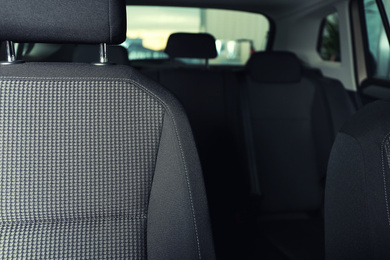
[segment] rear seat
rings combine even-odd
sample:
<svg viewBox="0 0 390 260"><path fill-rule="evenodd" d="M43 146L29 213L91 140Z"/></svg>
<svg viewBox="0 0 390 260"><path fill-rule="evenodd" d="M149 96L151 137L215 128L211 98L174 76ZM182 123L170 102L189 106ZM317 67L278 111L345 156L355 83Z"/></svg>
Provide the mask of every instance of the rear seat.
<svg viewBox="0 0 390 260"><path fill-rule="evenodd" d="M260 248L256 256L264 256L269 259L323 259L323 222L322 217L324 180L329 153L334 137L346 118L354 113L355 109L341 83L304 69L295 55L287 52L254 53L243 72L236 73L227 69L215 70L204 67L179 67L176 62L173 68L165 66L160 68L146 69L141 72L153 78L175 94L182 103L188 115L196 141L203 169L210 208L217 253L220 259L244 259L248 250L241 247L252 238L245 237L237 224L236 213L242 211L241 206L245 204L249 188L243 182L247 169L252 169L252 193L256 199L251 206L259 221L256 236L260 235L264 236L256 246ZM201 34L179 34L170 38L167 51L171 57L198 58L208 59L216 56L214 40L212 36ZM96 62L98 55L98 46L80 45L76 48L73 59L78 62ZM108 46L109 60L121 64L128 64L127 52L123 47ZM252 160L247 163L243 162L241 147L245 143L247 154L253 154ZM268 245L272 245L277 252L270 256Z"/></svg>
<svg viewBox="0 0 390 260"><path fill-rule="evenodd" d="M286 52L265 52L253 54L244 72L236 73L227 69L221 70L211 70L207 66L189 67L178 67L176 62L173 68L167 67L144 69L143 73L153 78L175 94L182 103L188 115L195 137L203 169L210 208L217 253L221 259L246 258L242 255L247 251L239 246L246 241L239 232L235 214L241 211L240 204L244 204L248 190L242 182L246 169L252 168L252 194L257 195L252 207L259 219L260 234L265 236L266 241L262 240L262 250L258 255L267 255L266 243L271 243L278 252L278 256L294 259L323 259L323 222L322 217L324 182L327 162L335 134L346 118L354 113L354 107L340 82L303 69L300 62L294 54ZM208 59L216 57L215 42L213 36L202 34L176 34L168 40L167 53L173 58L179 57ZM90 62L94 61L85 58L85 52L91 52L90 46L80 46L74 57L77 61ZM253 153L253 160L246 164L242 162L241 146L244 142L246 138L247 155ZM240 138L242 129L245 129L245 138ZM110 57L117 62L122 63L120 58Z"/></svg>
<svg viewBox="0 0 390 260"><path fill-rule="evenodd" d="M293 53L283 52L263 52L253 54L246 67L245 75L241 77L240 83L244 121L244 128L251 136L246 136L247 154L253 154L252 159L248 162L251 166L252 192L258 197L254 202L253 208L260 220L260 230L275 247L289 259L320 259L324 258L323 225L322 215L324 191L324 180L329 153L336 133L346 118L354 113L354 107L342 85L337 81L321 77L312 73L305 73L298 58Z"/></svg>
<svg viewBox="0 0 390 260"><path fill-rule="evenodd" d="M240 237L236 232L238 232L237 220L235 215L242 202L240 200L244 190L241 186L238 174L244 166L240 165L237 134L239 124L238 105L238 83L236 75L228 70L210 70L207 65L189 66L180 65L176 62L172 62L173 67L154 68L141 71L146 75L153 78L176 95L183 105L187 113L195 138L204 174L206 189L209 201L212 224L215 239L217 255L222 259L239 259L246 251L239 249ZM208 34L177 33L170 36L167 45L166 52L172 59L181 58L189 58L206 59L215 58L217 55L214 37Z"/></svg>

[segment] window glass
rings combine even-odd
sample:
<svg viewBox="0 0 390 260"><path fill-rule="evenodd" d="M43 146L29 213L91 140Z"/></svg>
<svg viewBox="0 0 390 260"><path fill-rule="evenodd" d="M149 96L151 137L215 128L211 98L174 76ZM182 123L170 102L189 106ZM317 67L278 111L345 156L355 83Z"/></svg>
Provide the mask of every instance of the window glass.
<svg viewBox="0 0 390 260"><path fill-rule="evenodd" d="M339 24L338 13L333 13L324 18L323 23L322 29L320 37L319 50L318 48L319 53L323 60L338 62L341 60L340 49L340 43Z"/></svg>
<svg viewBox="0 0 390 260"><path fill-rule="evenodd" d="M210 9L171 7L138 6L127 6L127 39L122 45L128 49L130 60L145 59L168 59L167 55L164 52L169 35L176 32L206 32L212 34L216 39L218 58L210 60L210 64L221 65L240 65L245 64L252 52L256 51L265 50L267 42L269 27L269 22L263 15L244 12ZM200 63L204 60L185 59L184 62L191 63Z"/></svg>
<svg viewBox="0 0 390 260"><path fill-rule="evenodd" d="M390 65L389 61L390 57L390 52L389 43L384 27L379 10L378 6L375 0L364 0L364 10L367 28L368 52L366 56L366 63L369 75L376 78L383 79L390 79ZM385 2L389 3L389 1L383 1Z"/></svg>

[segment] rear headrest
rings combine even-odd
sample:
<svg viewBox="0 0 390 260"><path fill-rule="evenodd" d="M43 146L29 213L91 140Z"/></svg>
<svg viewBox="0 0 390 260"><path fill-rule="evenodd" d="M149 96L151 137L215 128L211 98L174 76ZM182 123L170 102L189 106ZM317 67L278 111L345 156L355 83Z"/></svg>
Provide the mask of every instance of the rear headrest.
<svg viewBox="0 0 390 260"><path fill-rule="evenodd" d="M126 13L125 0L16 0L1 1L0 16L0 41L8 40L17 42L70 43L104 43L119 44L125 40L126 30Z"/></svg>
<svg viewBox="0 0 390 260"><path fill-rule="evenodd" d="M217 53L215 42L215 38L211 35L206 33L198 33L200 34L192 33L175 33L170 35L167 44L165 51L170 57L175 58L196 58L203 59L216 58L218 54Z"/></svg>
<svg viewBox="0 0 390 260"><path fill-rule="evenodd" d="M268 83L291 83L300 81L302 74L302 67L301 63L295 54L288 52L276 51L274 52L259 52L252 54L246 66L246 70L249 75L254 81Z"/></svg>

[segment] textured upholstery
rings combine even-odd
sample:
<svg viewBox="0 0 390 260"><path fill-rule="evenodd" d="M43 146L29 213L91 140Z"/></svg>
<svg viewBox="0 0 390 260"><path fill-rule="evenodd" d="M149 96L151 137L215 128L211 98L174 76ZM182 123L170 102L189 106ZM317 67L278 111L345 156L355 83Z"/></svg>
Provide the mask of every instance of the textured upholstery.
<svg viewBox="0 0 390 260"><path fill-rule="evenodd" d="M171 58L197 58L202 59L217 58L217 52L215 43L215 39L212 35L205 33L175 33L170 35L167 44L165 51Z"/></svg>
<svg viewBox="0 0 390 260"><path fill-rule="evenodd" d="M180 104L165 89L144 77L130 67L113 65L100 66L74 63L41 63L0 64L0 167L1 171L0 196L0 258L19 259L215 259L207 203L199 160L187 118ZM84 43L120 43L125 37L125 4L123 0L71 1L7 1L0 11L0 34L3 40Z"/></svg>
<svg viewBox="0 0 390 260"><path fill-rule="evenodd" d="M322 101L317 98L315 86L307 79L302 79L299 83L285 84L260 84L249 81L248 84L254 141L256 156L256 162L258 166L259 181L264 197L261 201L261 208L265 211L272 212L317 210L321 207L322 201L321 175L317 166L316 149L313 130L313 117L317 116L326 120L325 113ZM315 100L320 108L317 115L313 115L313 104Z"/></svg>
<svg viewBox="0 0 390 260"><path fill-rule="evenodd" d="M238 111L237 79L231 71L210 70L191 67L193 68L172 68L154 69L142 71L149 76L155 74L155 79L174 94L182 104L187 113L193 131L201 162L210 209L210 213L217 256L221 259L239 259L243 253L240 243L244 243L244 239L237 234L238 229L236 219L238 209L243 203L239 202L245 190L242 186L244 176L242 172L244 166L241 162L238 145L237 128L239 126Z"/></svg>
<svg viewBox="0 0 390 260"><path fill-rule="evenodd" d="M326 255L327 259L389 259L390 255L389 240L390 242L389 192L390 188L389 184L390 168L389 160L390 156L390 122L389 118L390 108L390 103L383 101L377 101L366 106L356 113L343 127L337 137L330 157L326 184L325 211L325 235Z"/></svg>
<svg viewBox="0 0 390 260"><path fill-rule="evenodd" d="M334 134L354 111L352 104L340 82L326 78L308 71L302 71L298 60L294 54L281 52L268 52L252 56L242 83L241 87L247 90L247 98L249 105L249 119L247 125L252 129L255 158L256 172L261 192L261 196L254 205L262 219L259 226L262 233L271 243L290 259L324 259L324 228L322 214L324 194L325 177L329 155L334 138ZM266 68L269 63L271 68Z"/></svg>
<svg viewBox="0 0 390 260"><path fill-rule="evenodd" d="M324 179L328 159L335 133L348 116L352 115L354 111L342 85L337 81L326 79L318 75L303 72L299 61L293 53L285 52L254 53L246 67L246 76L243 82L242 87L247 89L247 98L249 102L250 126L253 130L253 138L259 184L263 195L260 202L260 208L265 212L298 212L313 211L321 209L323 202ZM339 103L346 104L340 107Z"/></svg>
<svg viewBox="0 0 390 260"><path fill-rule="evenodd" d="M2 170L0 213L0 258L22 258L35 259L50 258L109 259L116 258L149 259L214 259L206 199L200 167L188 122L181 107L174 98L157 85L149 81L130 68L119 66L105 66L33 63L2 66L0 76L0 148L0 166Z"/></svg>
<svg viewBox="0 0 390 260"><path fill-rule="evenodd" d="M162 125L163 108L160 104L132 84L117 81L93 80L93 89L84 86L91 84L88 80L74 80L71 85L67 80L44 79L32 81L15 78L6 79L2 87L0 118L2 122L1 155L2 175L1 190L2 204L1 221L3 225L2 236L3 245L2 256L34 258L97 258L101 256L129 257L142 258L146 257L145 244L145 235L148 200ZM24 240L29 233L34 235L34 239ZM130 118L125 111L130 109L134 111ZM144 119L141 113L146 113Z"/></svg>
<svg viewBox="0 0 390 260"><path fill-rule="evenodd" d="M117 0L113 1L105 0L69 0L65 1L57 0L46 1L36 0L19 0L17 1L2 1L0 12L0 41L9 40L17 42L22 42L83 43L108 43L119 44L125 40L126 24L126 12L124 6L124 0Z"/></svg>

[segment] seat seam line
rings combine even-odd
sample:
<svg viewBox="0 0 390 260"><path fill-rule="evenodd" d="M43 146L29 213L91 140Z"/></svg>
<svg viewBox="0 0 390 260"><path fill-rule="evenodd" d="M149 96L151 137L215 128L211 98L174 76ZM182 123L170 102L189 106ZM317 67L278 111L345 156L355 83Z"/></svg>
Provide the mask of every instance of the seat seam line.
<svg viewBox="0 0 390 260"><path fill-rule="evenodd" d="M183 151L181 142L178 133L175 119L174 118L170 112L170 116L172 120L175 129L175 133L178 143L181 155L182 162L185 170L185 174L188 192L191 206L191 210L193 221L196 239L196 242L198 254L198 259L201 259L201 255L199 237L197 225L193 200L190 182L189 179L187 166L185 162L184 152Z"/></svg>
<svg viewBox="0 0 390 260"><path fill-rule="evenodd" d="M125 219L147 219L147 215L145 214L139 214L137 215L129 215L100 217L88 217L74 218L54 219L34 220L30 220L8 221L2 221L1 220L0 225L21 224L42 224L63 223L73 223L87 221L97 221L104 220Z"/></svg>
<svg viewBox="0 0 390 260"><path fill-rule="evenodd" d="M387 193L387 185L385 169L384 154L384 152L388 153L388 151L386 147L386 144L389 144L389 140L387 140L390 135L390 131L384 138L381 145L381 150L382 170L383 180L385 200L387 216L388 224L390 228L390 215L388 202Z"/></svg>

